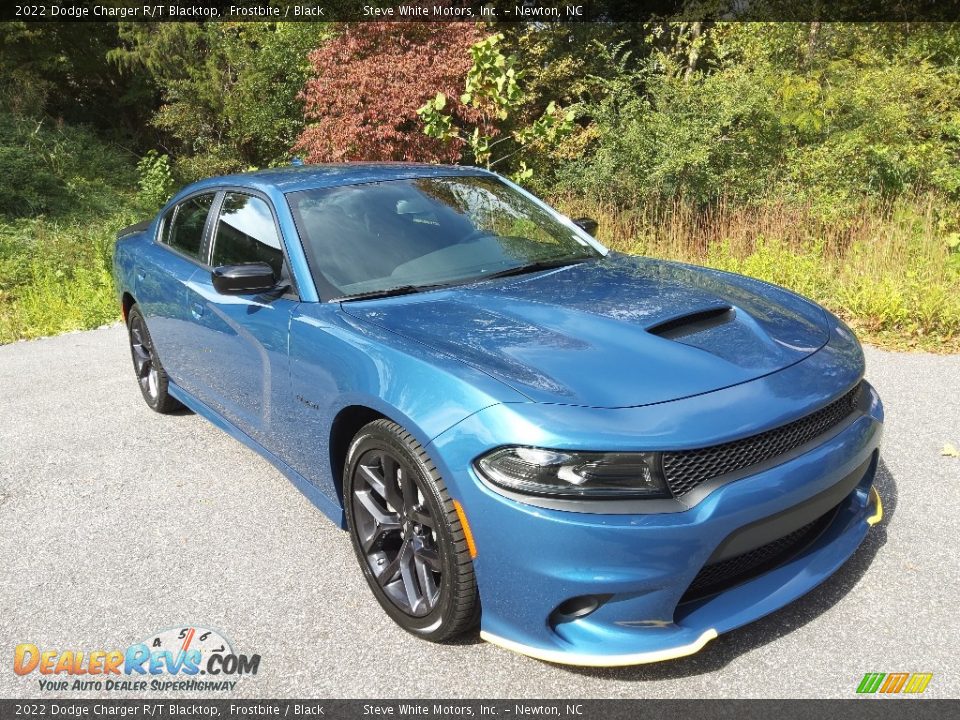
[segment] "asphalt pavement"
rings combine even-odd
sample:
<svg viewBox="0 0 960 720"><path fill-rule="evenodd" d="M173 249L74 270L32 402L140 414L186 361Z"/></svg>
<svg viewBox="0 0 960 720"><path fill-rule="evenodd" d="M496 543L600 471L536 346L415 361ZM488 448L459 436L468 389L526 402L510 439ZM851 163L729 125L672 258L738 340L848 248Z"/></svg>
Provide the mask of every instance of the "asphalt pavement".
<svg viewBox="0 0 960 720"><path fill-rule="evenodd" d="M240 679L230 697L528 698L851 697L865 672L931 672L926 696L960 697L960 552L960 459L940 455L946 442L960 446L960 356L891 353L868 348L868 377L880 391L888 411L879 484L887 515L848 564L820 588L777 613L714 641L696 656L660 664L617 669L579 669L553 665L516 655L469 636L455 645L435 646L403 633L380 609L361 578L347 535L332 525L273 466L193 413L162 417L146 408L134 381L122 327L114 327L0 346L0 697L124 697L125 693L40 691L37 672L22 678L13 672L14 647L22 642L58 650L124 648L166 628L193 626L220 630L237 652L261 655L258 674Z"/></svg>

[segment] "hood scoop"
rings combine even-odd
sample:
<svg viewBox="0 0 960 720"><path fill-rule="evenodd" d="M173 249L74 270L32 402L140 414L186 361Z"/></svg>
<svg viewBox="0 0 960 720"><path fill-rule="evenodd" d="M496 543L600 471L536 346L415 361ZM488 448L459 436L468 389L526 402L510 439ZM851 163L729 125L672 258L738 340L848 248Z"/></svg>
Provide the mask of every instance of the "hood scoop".
<svg viewBox="0 0 960 720"><path fill-rule="evenodd" d="M609 259L569 266L558 270L386 299L343 304L343 312L423 344L493 376L534 402L599 407L633 407L698 395L757 379L795 364L820 349L829 339L822 309L790 293L749 278L646 259L615 255Z"/></svg>
<svg viewBox="0 0 960 720"><path fill-rule="evenodd" d="M736 316L736 312L732 306L722 305L698 310L674 317L647 328L647 332L667 339L676 340L690 335L708 330L733 321Z"/></svg>

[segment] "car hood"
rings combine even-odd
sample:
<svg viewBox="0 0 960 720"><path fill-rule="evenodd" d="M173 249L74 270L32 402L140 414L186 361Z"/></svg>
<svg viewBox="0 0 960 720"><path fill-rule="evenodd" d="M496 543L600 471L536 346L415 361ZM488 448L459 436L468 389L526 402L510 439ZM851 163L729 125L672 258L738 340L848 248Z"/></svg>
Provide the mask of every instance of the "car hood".
<svg viewBox="0 0 960 720"><path fill-rule="evenodd" d="M493 376L535 402L605 407L629 407L673 400L736 385L788 367L817 351L828 339L826 316L820 307L781 288L749 278L696 267L611 253L608 257L551 271L383 300L343 303L343 311L441 351Z"/></svg>

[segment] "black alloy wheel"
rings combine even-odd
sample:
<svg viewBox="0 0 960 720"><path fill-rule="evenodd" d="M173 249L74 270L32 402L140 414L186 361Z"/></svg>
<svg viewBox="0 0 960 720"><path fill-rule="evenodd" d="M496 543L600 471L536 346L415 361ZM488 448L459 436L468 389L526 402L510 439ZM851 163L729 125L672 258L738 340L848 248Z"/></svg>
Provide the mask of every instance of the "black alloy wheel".
<svg viewBox="0 0 960 720"><path fill-rule="evenodd" d="M429 640L442 641L471 628L478 619L479 605L471 557L453 502L430 459L416 440L399 426L387 420L378 420L364 427L352 442L345 469L344 492L348 523L354 548L369 585L383 608L403 628Z"/></svg>
<svg viewBox="0 0 960 720"><path fill-rule="evenodd" d="M417 483L414 472L406 468L387 450L373 449L367 451L357 462L353 488L355 522L366 560L378 583L394 603L406 613L418 617L428 614L437 604L442 573L437 537L437 521L425 505L423 491Z"/></svg>
<svg viewBox="0 0 960 720"><path fill-rule="evenodd" d="M183 407L178 401L168 394L168 378L161 364L144 318L138 307L134 305L128 313L128 333L135 374L144 399L150 408L161 413L168 413Z"/></svg>

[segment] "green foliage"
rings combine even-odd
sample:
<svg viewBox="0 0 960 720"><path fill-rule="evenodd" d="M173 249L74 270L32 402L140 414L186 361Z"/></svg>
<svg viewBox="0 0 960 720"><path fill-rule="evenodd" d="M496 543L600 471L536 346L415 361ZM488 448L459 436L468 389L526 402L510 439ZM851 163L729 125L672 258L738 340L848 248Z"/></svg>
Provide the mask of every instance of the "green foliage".
<svg viewBox="0 0 960 720"><path fill-rule="evenodd" d="M0 174L8 184L0 195L0 213L11 216L36 214L58 209L63 206L62 199L66 189L61 179L43 168L38 168L33 157L21 147L0 140Z"/></svg>
<svg viewBox="0 0 960 720"><path fill-rule="evenodd" d="M105 216L93 215L62 223L42 219L34 220L21 219L12 223L0 223L0 343L74 330L87 329L115 321L119 314L110 268L115 230L139 217L127 211Z"/></svg>
<svg viewBox="0 0 960 720"><path fill-rule="evenodd" d="M143 218L149 211L138 203L132 190L137 175L130 155L115 145L105 142L88 131L67 125L59 126L48 120L27 120L0 114L0 169L7 181L0 210L0 343L66 331L94 327L117 319L118 309L111 277L113 247L116 230ZM10 175L20 167L21 175Z"/></svg>
<svg viewBox="0 0 960 720"><path fill-rule="evenodd" d="M0 193L0 214L10 217L33 216L43 213L60 214L79 207L112 211L110 194L114 183L122 185L133 180L127 153L118 147L105 144L88 130L55 122L49 118L31 119L0 113L0 175L4 180L4 192Z"/></svg>
<svg viewBox="0 0 960 720"><path fill-rule="evenodd" d="M117 25L113 23L69 22L44 23L4 22L0 24L0 111L24 118L54 117L68 123L94 125L104 134L138 139L152 109L154 92L149 79L141 75L123 74L107 60L108 51L118 44Z"/></svg>
<svg viewBox="0 0 960 720"><path fill-rule="evenodd" d="M447 142L462 141L469 150L474 163L491 169L514 157L514 179L521 181L530 179L533 173L523 156L525 149L536 142L554 143L571 132L575 115L572 111L561 111L552 100L540 117L528 124L517 125L515 117L522 106L524 95L520 85L523 73L518 71L516 57L504 55L500 48L504 34L493 34L471 46L472 66L467 75L460 102L475 111L478 119L471 132L458 126L450 113L446 112L447 98L442 92L418 109L425 135Z"/></svg>
<svg viewBox="0 0 960 720"><path fill-rule="evenodd" d="M465 83L465 91L460 100L467 105L472 105L491 114L498 120L507 120L511 111L522 99L522 92L517 81L516 58L502 54L499 46L504 36L500 34L494 34L476 43L471 49L472 66L467 75Z"/></svg>
<svg viewBox="0 0 960 720"><path fill-rule="evenodd" d="M289 152L304 124L302 104L297 100L310 68L307 55L331 33L325 24L240 22L232 23L120 23L121 44L108 55L119 66L134 74L146 74L160 90L162 101L151 121L175 150L177 174L186 181L206 176L244 170L250 166L267 166L289 159Z"/></svg>
<svg viewBox="0 0 960 720"><path fill-rule="evenodd" d="M816 203L824 214L839 216L861 197L890 198L910 191L931 189L960 198L960 69L957 65L960 30L952 27L911 27L737 23L711 25L695 37L684 25L653 29L646 54L639 58L600 47L596 51L609 53L613 72L597 81L599 87L582 111L596 123L595 142L562 173L565 188L593 193L624 203L682 198L702 205L717 202L720 197L760 204L773 198Z"/></svg>
<svg viewBox="0 0 960 720"><path fill-rule="evenodd" d="M175 184L168 156L159 154L155 150L151 150L136 164L139 175L138 185L140 190L138 196L144 207L158 209L163 206L173 193Z"/></svg>

